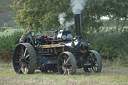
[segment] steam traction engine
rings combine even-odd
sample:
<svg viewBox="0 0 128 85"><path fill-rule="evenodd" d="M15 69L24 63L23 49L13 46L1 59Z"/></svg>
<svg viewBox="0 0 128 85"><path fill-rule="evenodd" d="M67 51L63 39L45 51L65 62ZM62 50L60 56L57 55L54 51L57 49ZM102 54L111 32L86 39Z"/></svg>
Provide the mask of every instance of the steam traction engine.
<svg viewBox="0 0 128 85"><path fill-rule="evenodd" d="M57 71L61 74L75 74L77 68L83 68L85 72L97 72L95 73L101 72L102 66L102 62L101 57L99 53L93 50L89 50L89 43L86 41L82 40L81 27L81 15L76 13L75 18L76 33L76 37L77 38L73 39L70 31L65 29L56 30L55 32L55 36L48 37L46 36L32 36L30 35L26 37L25 36L24 43L19 43L16 47L13 54L13 66L16 73L23 74L33 74L36 69L40 69L42 73L43 72L47 72L52 71L54 72Z"/></svg>

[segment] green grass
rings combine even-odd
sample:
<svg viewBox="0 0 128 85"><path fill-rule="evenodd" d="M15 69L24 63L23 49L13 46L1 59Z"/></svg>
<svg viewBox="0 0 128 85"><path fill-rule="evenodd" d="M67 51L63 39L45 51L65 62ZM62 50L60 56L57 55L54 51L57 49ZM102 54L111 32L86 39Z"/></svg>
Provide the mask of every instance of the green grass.
<svg viewBox="0 0 128 85"><path fill-rule="evenodd" d="M11 67L13 65L10 63L4 63L0 62L0 68Z"/></svg>
<svg viewBox="0 0 128 85"><path fill-rule="evenodd" d="M11 67L11 64L0 64L1 69L2 68L7 67Z"/></svg>
<svg viewBox="0 0 128 85"><path fill-rule="evenodd" d="M57 73L46 73L48 74L42 73L38 70L36 70L34 74L24 75L20 74L20 75L15 73L13 69L12 64L9 64L5 65L7 64L3 65L4 64L0 65L1 70L0 71L0 85L20 85L18 84L23 85L128 85L128 67L116 66L115 65L106 67L103 66L102 72L98 74L96 73L86 73L82 70L78 70L76 74L74 75L60 75ZM104 63L103 65L105 65ZM5 69L2 69L3 68Z"/></svg>
<svg viewBox="0 0 128 85"><path fill-rule="evenodd" d="M45 74L38 71L37 70L34 74L28 75L22 75L16 74L12 69L10 70L11 69L8 70L0 71L0 80L2 80L2 82L0 84L4 84L4 85L8 84L12 85L16 84L15 85L21 84L22 85L42 85L40 84L47 85L103 85L110 84L114 85L121 84L123 85L128 84L128 76L124 75L105 74L103 73L97 74L91 73L93 74L82 73L84 74L79 74L67 76L68 75L60 75L57 73L52 74L48 73L50 74Z"/></svg>

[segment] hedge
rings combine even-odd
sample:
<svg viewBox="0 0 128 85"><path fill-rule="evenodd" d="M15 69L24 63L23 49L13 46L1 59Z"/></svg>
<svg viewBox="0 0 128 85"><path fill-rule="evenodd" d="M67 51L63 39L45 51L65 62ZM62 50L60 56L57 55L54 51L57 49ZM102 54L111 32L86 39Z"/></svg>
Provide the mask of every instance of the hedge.
<svg viewBox="0 0 128 85"><path fill-rule="evenodd" d="M101 54L102 58L109 59L118 58L116 57L125 58L128 56L128 32L123 32L121 33L96 33L88 34L88 39L90 43L90 49L93 49L97 51Z"/></svg>
<svg viewBox="0 0 128 85"><path fill-rule="evenodd" d="M128 32L117 33L113 32L114 33L111 32L107 33L94 33L83 35L83 39L85 40L89 40L90 44L90 49L96 50L97 51L101 54L102 58L107 59L111 59L120 58L125 59L125 62L128 62L128 57L127 59L128 53ZM4 60L5 61L10 61L12 57L12 54L16 44L20 41L19 40L20 36L21 38L22 32L17 32L13 33L14 34L8 36L4 36L0 37L0 58Z"/></svg>
<svg viewBox="0 0 128 85"><path fill-rule="evenodd" d="M15 46L19 41L20 36L21 38L22 32L17 31L13 33L13 34L5 36L0 36L0 60L7 62L11 60L13 51L15 47Z"/></svg>

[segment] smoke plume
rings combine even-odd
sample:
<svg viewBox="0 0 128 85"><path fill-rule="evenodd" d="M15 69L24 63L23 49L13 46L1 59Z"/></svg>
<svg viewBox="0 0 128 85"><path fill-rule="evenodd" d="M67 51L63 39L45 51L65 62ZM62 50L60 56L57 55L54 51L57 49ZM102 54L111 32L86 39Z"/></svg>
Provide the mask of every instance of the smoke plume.
<svg viewBox="0 0 128 85"><path fill-rule="evenodd" d="M71 7L74 14L81 14L81 12L84 8L84 7L86 4L87 0L71 0Z"/></svg>
<svg viewBox="0 0 128 85"><path fill-rule="evenodd" d="M65 23L65 27L68 28L74 24L74 19L69 20L71 21L66 21Z"/></svg>
<svg viewBox="0 0 128 85"><path fill-rule="evenodd" d="M64 13L60 13L58 17L59 20L58 20L62 26L64 26L65 20L66 15L67 17L66 13L62 12Z"/></svg>
<svg viewBox="0 0 128 85"><path fill-rule="evenodd" d="M64 13L60 13L58 17L58 20L61 26L63 26L63 28L68 28L74 24L74 19L69 19L71 20L66 21L65 17L67 16L66 13L62 12Z"/></svg>

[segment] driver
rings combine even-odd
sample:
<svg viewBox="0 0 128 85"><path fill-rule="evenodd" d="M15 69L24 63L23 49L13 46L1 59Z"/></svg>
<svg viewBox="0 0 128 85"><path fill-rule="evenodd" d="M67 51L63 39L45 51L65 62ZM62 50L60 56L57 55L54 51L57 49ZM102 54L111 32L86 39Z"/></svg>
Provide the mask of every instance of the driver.
<svg viewBox="0 0 128 85"><path fill-rule="evenodd" d="M31 35L32 31L32 28L29 28L29 30L26 35L26 36Z"/></svg>
<svg viewBox="0 0 128 85"><path fill-rule="evenodd" d="M32 28L29 28L29 30L24 37L24 35L22 35L19 41L19 43L23 43L25 38L27 38L27 36L31 35L32 31Z"/></svg>

